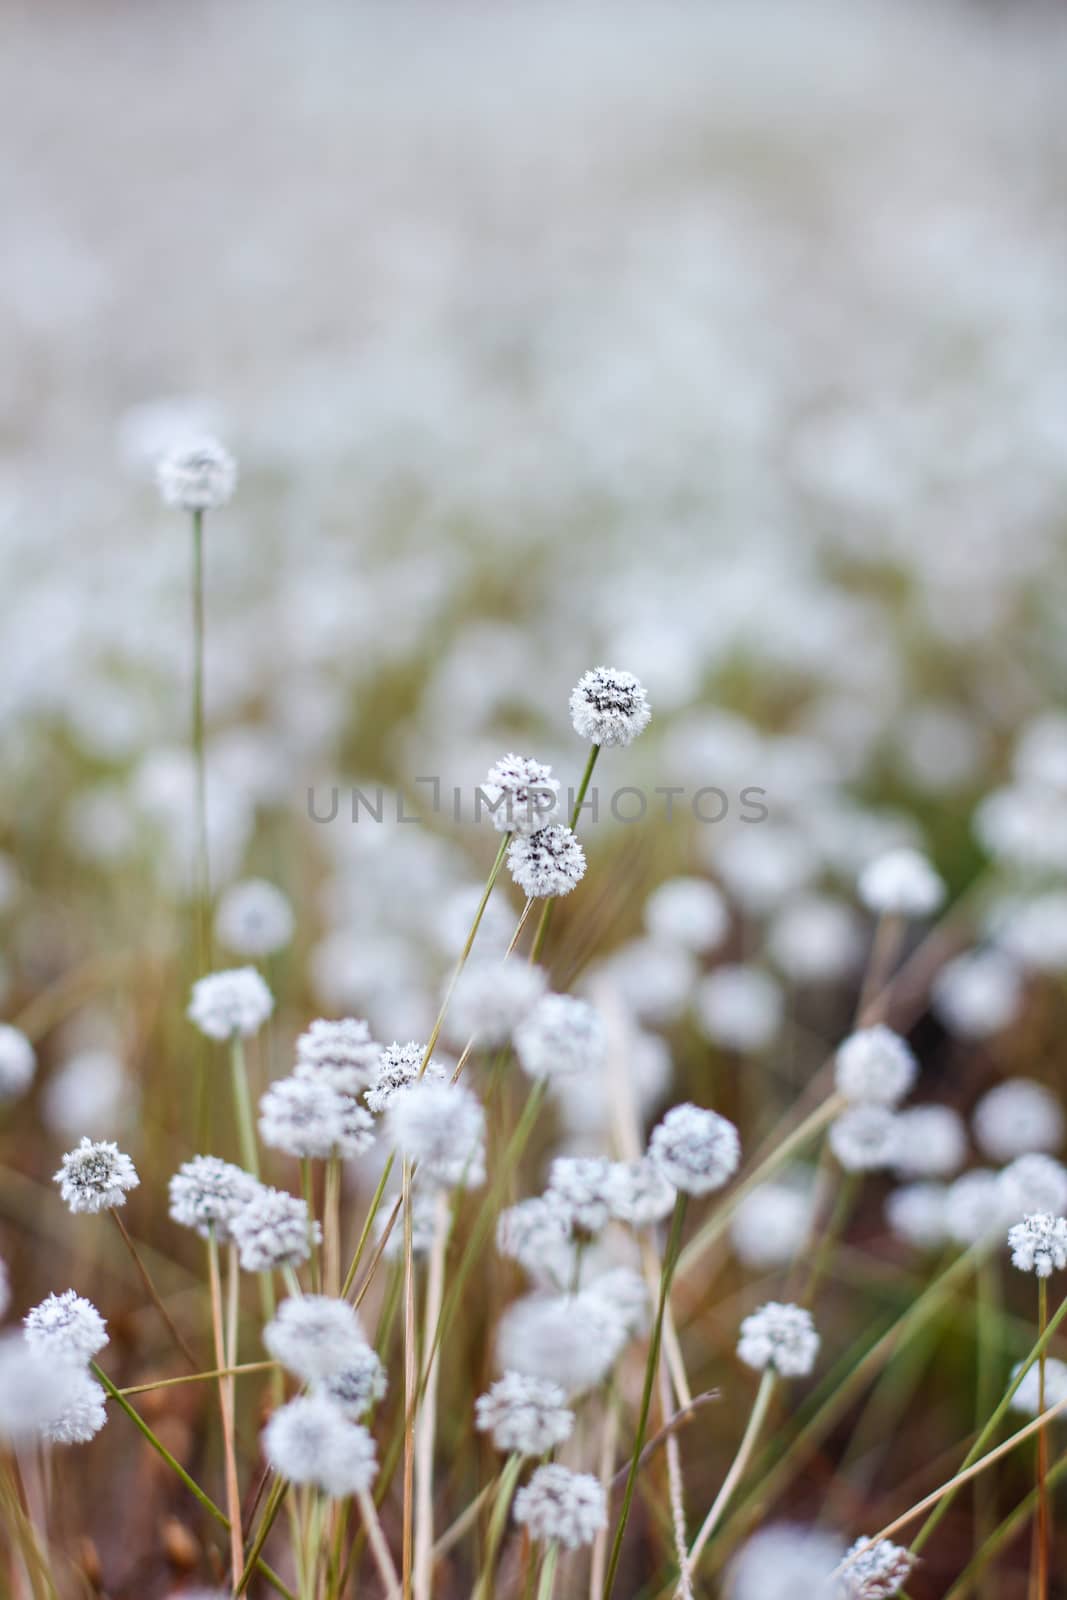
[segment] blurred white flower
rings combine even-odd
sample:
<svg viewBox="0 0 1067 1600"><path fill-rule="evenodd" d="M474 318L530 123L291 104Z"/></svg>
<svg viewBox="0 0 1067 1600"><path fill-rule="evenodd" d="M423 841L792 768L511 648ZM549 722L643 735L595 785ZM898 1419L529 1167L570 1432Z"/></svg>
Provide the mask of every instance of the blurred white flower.
<svg viewBox="0 0 1067 1600"><path fill-rule="evenodd" d="M237 468L234 459L215 439L206 439L191 443L184 443L160 460L157 467L157 480L164 503L173 508L199 512L218 509L232 498L237 482Z"/></svg>
<svg viewBox="0 0 1067 1600"><path fill-rule="evenodd" d="M1031 1079L1019 1077L1007 1080L986 1093L976 1105L972 1121L976 1142L984 1154L995 1161L1007 1162L1021 1155L1055 1152L1063 1144L1067 1123L1061 1101L1047 1087Z"/></svg>
<svg viewBox="0 0 1067 1600"><path fill-rule="evenodd" d="M798 1305L769 1302L742 1320L737 1355L747 1365L760 1371L772 1366L781 1377L801 1377L809 1375L813 1369L820 1343L810 1312Z"/></svg>
<svg viewBox="0 0 1067 1600"><path fill-rule="evenodd" d="M695 1011L698 1024L707 1038L723 1048L745 1053L757 1053L770 1045L780 1027L784 1006L781 990L773 978L757 967L739 964L727 964L717 968L699 983L695 997Z"/></svg>
<svg viewBox="0 0 1067 1600"><path fill-rule="evenodd" d="M514 1045L520 1066L532 1078L553 1078L582 1071L596 1071L604 1066L607 1047L606 1035L600 1016L592 1005L578 997L551 993L540 999L514 1029Z"/></svg>
<svg viewBox="0 0 1067 1600"><path fill-rule="evenodd" d="M865 906L875 914L919 918L929 916L942 904L946 892L944 884L926 857L915 849L901 848L880 856L863 869L858 880L859 895Z"/></svg>
<svg viewBox="0 0 1067 1600"><path fill-rule="evenodd" d="M17 1099L28 1090L33 1080L36 1069L36 1056L29 1039L19 1030L8 1024L0 1024L0 1102Z"/></svg>
<svg viewBox="0 0 1067 1600"><path fill-rule="evenodd" d="M893 1163L897 1175L904 1178L944 1178L953 1176L963 1165L967 1156L967 1140L965 1124L954 1108L942 1105L924 1104L905 1108L897 1113L896 1124L897 1149Z"/></svg>
<svg viewBox="0 0 1067 1600"><path fill-rule="evenodd" d="M291 941L294 927L293 911L289 900L276 886L262 879L249 879L230 886L220 898L215 917L215 936L222 946L247 959L255 959L274 954L286 947Z"/></svg>
<svg viewBox="0 0 1067 1600"><path fill-rule="evenodd" d="M651 939L667 943L676 943L697 954L705 954L717 948L724 940L729 928L729 913L722 895L711 883L697 877L677 877L664 882L649 896L644 909L644 922Z"/></svg>
<svg viewBox="0 0 1067 1600"><path fill-rule="evenodd" d="M933 980L931 994L934 1010L948 1031L965 1039L983 1039L1001 1032L1017 1019L1023 1000L1023 989L1018 967L1011 959L995 949L967 952L944 965Z"/></svg>
<svg viewBox="0 0 1067 1600"><path fill-rule="evenodd" d="M254 1035L271 1014L274 1004L273 996L260 974L252 966L209 974L194 983L187 1014L192 1022L208 1037L221 1041Z"/></svg>
<svg viewBox="0 0 1067 1600"><path fill-rule="evenodd" d="M838 1092L851 1102L894 1106L909 1093L918 1075L918 1063L906 1041L882 1023L852 1033L838 1048L835 1058L835 1078Z"/></svg>

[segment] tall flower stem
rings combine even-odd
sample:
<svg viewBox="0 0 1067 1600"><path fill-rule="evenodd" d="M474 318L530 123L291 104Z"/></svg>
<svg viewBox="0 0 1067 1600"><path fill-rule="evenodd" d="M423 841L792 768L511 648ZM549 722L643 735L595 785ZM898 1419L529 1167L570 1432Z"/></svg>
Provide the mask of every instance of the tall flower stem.
<svg viewBox="0 0 1067 1600"><path fill-rule="evenodd" d="M301 1188L307 1214L308 1257L312 1291L319 1292L321 1284L319 1249L315 1234L315 1197L312 1165L309 1157L302 1157L300 1161Z"/></svg>
<svg viewBox="0 0 1067 1600"><path fill-rule="evenodd" d="M652 1394L658 1370L664 1320L672 1280L679 1258L687 1201L686 1193L680 1191L676 1199L661 1275L659 1299L647 1360L641 1405L622 1505L614 1538L601 1600L610 1600L621 1556L623 1540L633 1498L648 1423Z"/></svg>
<svg viewBox="0 0 1067 1600"><path fill-rule="evenodd" d="M547 1547L542 1562L537 1591L537 1600L552 1600L555 1588L555 1579L559 1553L559 1544L553 1540Z"/></svg>
<svg viewBox="0 0 1067 1600"><path fill-rule="evenodd" d="M230 1048L231 1080L239 1144L242 1162L246 1169L255 1176L259 1176L259 1157L248 1080L243 1038L236 1032L231 1039Z"/></svg>
<svg viewBox="0 0 1067 1600"><path fill-rule="evenodd" d="M496 1562L507 1521L515 1488L522 1466L522 1456L514 1452L508 1458L499 1476L491 1510L481 1570L472 1600L493 1600Z"/></svg>
<svg viewBox="0 0 1067 1600"><path fill-rule="evenodd" d="M415 1424L415 1497L414 1600L431 1600L433 1557L433 1476L437 1394L440 1369L440 1352L434 1347L434 1337L442 1303L450 1213L447 1193L442 1189L435 1197L434 1232L428 1267L424 1319L423 1347L425 1368L422 1380L422 1393Z"/></svg>
<svg viewBox="0 0 1067 1600"><path fill-rule="evenodd" d="M401 1600L402 1594L401 1583L396 1571L373 1496L365 1491L356 1498L367 1535L367 1540L379 1572L388 1600Z"/></svg>
<svg viewBox="0 0 1067 1600"><path fill-rule="evenodd" d="M505 860L512 833L507 831L503 836L468 934L447 988L425 1049L419 1075L424 1073L440 1036L445 1017L456 986L468 959L490 897Z"/></svg>
<svg viewBox="0 0 1067 1600"><path fill-rule="evenodd" d="M231 1557L232 1571L236 1580L243 1568L243 1545L240 1494L236 1460L234 1418L234 1378L219 1376L218 1388L223 1439L227 1509L230 1525ZM211 1226L207 1242L212 1328L216 1365L221 1369L234 1365L227 1355L223 1324L222 1293L218 1243L215 1231Z"/></svg>
<svg viewBox="0 0 1067 1600"><path fill-rule="evenodd" d="M1043 1424L1038 1433L1037 1442L1037 1496L1036 1600L1048 1600L1049 1574L1049 1510L1047 1488L1048 1460L1048 1436L1044 1421L1046 1401L1046 1346L1043 1342L1048 1329L1048 1307L1047 1280L1043 1277L1038 1279L1039 1309L1038 1316L1039 1370L1038 1414Z"/></svg>
<svg viewBox="0 0 1067 1600"><path fill-rule="evenodd" d="M117 1209L110 1206L109 1213L133 1262L144 1289L155 1307L179 1350L194 1371L198 1369L199 1363L172 1319Z"/></svg>
<svg viewBox="0 0 1067 1600"><path fill-rule="evenodd" d="M414 1424L418 1399L418 1364L416 1348L416 1321L413 1237L411 1163L406 1159L403 1164L402 1183L404 1286L404 1428L403 1451L402 1558L402 1580L403 1600L411 1600L413 1574Z"/></svg>
<svg viewBox="0 0 1067 1600"><path fill-rule="evenodd" d="M203 548L203 510L194 510L192 514L192 613L193 635L192 724L191 733L195 772L196 814L196 891L198 958L201 973L206 972L210 964L210 878L208 846L204 720L204 646L205 636Z"/></svg>
<svg viewBox="0 0 1067 1600"><path fill-rule="evenodd" d="M340 1156L332 1155L327 1162L325 1172L323 1215L325 1292L329 1295L336 1297L340 1291L341 1207L341 1186L342 1166Z"/></svg>
<svg viewBox="0 0 1067 1600"><path fill-rule="evenodd" d="M601 747L593 743L579 786L570 818L570 827L575 830ZM546 941L554 897L550 897L545 900L531 949L530 958L531 963L536 963L539 959Z"/></svg>
<svg viewBox="0 0 1067 1600"><path fill-rule="evenodd" d="M687 1563L689 1574L693 1571L705 1546L714 1533L746 1469L766 1418L775 1386L777 1375L773 1367L768 1366L763 1373L750 1416L737 1452L716 1498L706 1517L690 1550Z"/></svg>

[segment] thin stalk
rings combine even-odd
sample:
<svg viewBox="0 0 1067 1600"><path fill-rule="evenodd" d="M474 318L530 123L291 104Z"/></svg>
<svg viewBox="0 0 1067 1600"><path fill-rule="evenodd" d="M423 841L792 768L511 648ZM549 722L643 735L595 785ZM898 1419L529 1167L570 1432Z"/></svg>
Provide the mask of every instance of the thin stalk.
<svg viewBox="0 0 1067 1600"><path fill-rule="evenodd" d="M329 1295L335 1297L339 1295L340 1285L341 1214L341 1187L342 1165L340 1157L334 1154L326 1163L323 1214L325 1291Z"/></svg>
<svg viewBox="0 0 1067 1600"><path fill-rule="evenodd" d="M243 1039L239 1033L232 1036L230 1050L232 1087L240 1150L244 1167L255 1176L259 1176L258 1150L248 1083Z"/></svg>
<svg viewBox="0 0 1067 1600"><path fill-rule="evenodd" d="M613 1393L608 1398L608 1406L602 1431L599 1478L604 1489L606 1504L609 1496L614 1475L614 1467L619 1428L619 1409ZM596 1600L602 1590L606 1569L608 1528L606 1523L597 1533L593 1544L590 1567L589 1600Z"/></svg>
<svg viewBox="0 0 1067 1600"><path fill-rule="evenodd" d="M290 1484L283 1478L275 1478L267 1498L257 1530L245 1559L244 1568L235 1587L235 1595L240 1596L246 1589L256 1568L260 1563L260 1554L283 1502L288 1496Z"/></svg>
<svg viewBox="0 0 1067 1600"><path fill-rule="evenodd" d="M1014 1539L1033 1515L1038 1494L1034 1487L1028 1494L1000 1524L977 1553L945 1597L945 1600L963 1600L987 1574L988 1567L1004 1547ZM1047 1481L1048 1490L1056 1488L1067 1475L1067 1454L1052 1466Z"/></svg>
<svg viewBox="0 0 1067 1600"><path fill-rule="evenodd" d="M203 1381L210 1381L225 1377L234 1377L276 1369L279 1364L270 1360L239 1365L231 1365L127 1387L120 1390L121 1394L128 1397Z"/></svg>
<svg viewBox="0 0 1067 1600"><path fill-rule="evenodd" d="M243 1546L240 1493L236 1460L233 1405L234 1385L232 1378L220 1377L218 1381L219 1400L223 1438L227 1511L230 1525L231 1560L232 1572L236 1578L243 1569ZM212 1327L216 1364L221 1369L231 1364L227 1359L223 1326L222 1295L218 1243L215 1231L211 1226L207 1242Z"/></svg>
<svg viewBox="0 0 1067 1600"><path fill-rule="evenodd" d="M508 1458L497 1480L480 1574L472 1596L472 1600L493 1600L495 1585L495 1571L498 1553L506 1526L513 1496L522 1466L522 1456L514 1452Z"/></svg>
<svg viewBox="0 0 1067 1600"><path fill-rule="evenodd" d="M773 1367L768 1366L764 1371L747 1425L737 1452L720 1490L701 1527L688 1555L687 1570L691 1575L708 1541L714 1533L733 1494L747 1467L767 1415L775 1386L777 1375Z"/></svg>
<svg viewBox="0 0 1067 1600"><path fill-rule="evenodd" d="M537 1592L537 1600L551 1600L554 1593L556 1571L559 1553L559 1544L553 1540L547 1547L543 1558Z"/></svg>
<svg viewBox="0 0 1067 1600"><path fill-rule="evenodd" d="M411 1162L404 1160L402 1181L404 1289L404 1409L402 1536L402 1574L403 1600L409 1600L412 1595L413 1564L414 1426L418 1395L418 1370L416 1346L416 1323L411 1175Z"/></svg>
<svg viewBox="0 0 1067 1600"><path fill-rule="evenodd" d="M198 1370L199 1363L172 1319L163 1302L117 1209L110 1206L109 1213L134 1264L144 1288L163 1321L176 1345L193 1370Z"/></svg>
<svg viewBox="0 0 1067 1600"><path fill-rule="evenodd" d="M346 1299L350 1292L367 1242L370 1236L374 1221L381 1204L395 1161L395 1151L388 1156L368 1210L353 1257L341 1287L341 1296Z"/></svg>
<svg viewBox="0 0 1067 1600"><path fill-rule="evenodd" d="M999 1307L999 1275L991 1262L985 1261L980 1268L976 1280L976 1338L977 1342L976 1405L976 1427L981 1429L996 1403L996 1371L999 1343L996 1323ZM985 1543L994 1525L993 1500L995 1485L985 1476L977 1480L974 1490L974 1530L973 1551L977 1552Z"/></svg>
<svg viewBox="0 0 1067 1600"><path fill-rule="evenodd" d="M192 727L191 732L195 770L197 859L196 864L196 885L198 958L201 974L210 968L210 881L208 843L204 722L204 636L203 511L195 510L192 514L192 611L193 633Z"/></svg>
<svg viewBox="0 0 1067 1600"><path fill-rule="evenodd" d="M506 857L507 850L513 835L508 831L503 837L484 889L470 929L451 977L428 1041L420 1067L419 1077L425 1072L441 1032L445 1017L456 986L469 956L488 902Z"/></svg>
<svg viewBox="0 0 1067 1600"><path fill-rule="evenodd" d="M441 1189L435 1199L434 1232L428 1267L424 1317L423 1351L428 1353L422 1384L422 1396L415 1423L415 1495L414 1590L415 1600L430 1600L433 1562L433 1474L437 1395L440 1370L440 1352L434 1346L434 1337L442 1303L450 1213L447 1193Z"/></svg>
<svg viewBox="0 0 1067 1600"><path fill-rule="evenodd" d="M633 1498L639 1465L647 1428L653 1388L658 1368L664 1319L672 1279L679 1259L687 1200L685 1192L679 1192L675 1205L661 1276L659 1301L649 1348L641 1406L621 1511L613 1542L601 1600L610 1600L621 1556L623 1540Z"/></svg>
<svg viewBox="0 0 1067 1600"><path fill-rule="evenodd" d="M593 744L580 782L570 820L570 827L575 830L601 746ZM546 941L554 899L550 897L545 900L531 949L530 958L531 965L539 960Z"/></svg>
<svg viewBox="0 0 1067 1600"><path fill-rule="evenodd" d="M310 1158L302 1157L300 1161L301 1189L307 1212L307 1230L308 1256L312 1291L318 1293L321 1287L321 1278L318 1245L316 1239L315 1224L316 1218L313 1174Z"/></svg>
<svg viewBox="0 0 1067 1600"><path fill-rule="evenodd" d="M1049 1572L1049 1510L1047 1488L1048 1460L1048 1437L1044 1419L1046 1384L1046 1348L1043 1342L1048 1326L1048 1309L1047 1278L1041 1277L1038 1281L1039 1303L1038 1323L1039 1363L1038 1417L1041 1424L1037 1440L1037 1490L1038 1496L1037 1519L1036 1584L1036 1600L1048 1600Z"/></svg>
<svg viewBox="0 0 1067 1600"><path fill-rule="evenodd" d="M498 1488L500 1480L499 1476L490 1479L460 1514L435 1541L433 1549L433 1558L436 1563L463 1538L469 1529L473 1526L486 1502Z"/></svg>
<svg viewBox="0 0 1067 1600"><path fill-rule="evenodd" d="M402 1600L401 1583L391 1556L373 1497L365 1491L356 1498L364 1524L368 1542L386 1593L387 1600Z"/></svg>

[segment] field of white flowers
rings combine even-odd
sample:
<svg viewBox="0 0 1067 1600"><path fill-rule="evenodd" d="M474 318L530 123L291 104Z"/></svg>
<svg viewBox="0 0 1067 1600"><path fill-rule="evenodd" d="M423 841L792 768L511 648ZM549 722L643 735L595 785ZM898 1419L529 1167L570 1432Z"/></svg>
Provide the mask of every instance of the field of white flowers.
<svg viewBox="0 0 1067 1600"><path fill-rule="evenodd" d="M873 1600L1067 1600L1067 793L1067 22L1040 3L475 5L60 0L4 17L0 368L0 1596L17 1600Z"/></svg>

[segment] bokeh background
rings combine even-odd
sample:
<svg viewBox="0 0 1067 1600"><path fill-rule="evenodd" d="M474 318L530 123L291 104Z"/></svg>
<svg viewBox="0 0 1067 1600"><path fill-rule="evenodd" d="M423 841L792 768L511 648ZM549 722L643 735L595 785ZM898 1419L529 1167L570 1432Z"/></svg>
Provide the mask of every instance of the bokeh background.
<svg viewBox="0 0 1067 1600"><path fill-rule="evenodd" d="M311 3L50 4L4 9L0 215L0 1014L35 1033L42 1064L33 1096L6 1114L0 1236L22 1304L94 1274L131 1368L149 1359L121 1255L62 1214L46 1182L65 1144L82 1131L123 1137L160 1178L137 1218L179 1303L192 1255L166 1224L161 1180L191 1148L196 1046L181 1015L193 965L186 900L190 855L188 528L152 484L159 451L210 429L240 460L239 494L207 527L211 857L217 887L254 872L282 886L296 907L296 942L271 968L280 1010L261 1070L282 1070L292 1035L313 1015L358 1012L385 1038L423 1035L494 848L488 833L437 816L416 827L345 823L347 785L385 785L418 805L418 774L470 788L505 748L530 748L573 784L584 754L569 732L565 696L582 669L602 659L639 673L656 709L653 729L604 782L763 787L772 816L732 866L743 829L678 820L590 829L590 893L558 919L557 974L571 980L619 948L640 1021L672 1044L676 1082L757 1123L785 1104L851 1014L847 982L805 998L755 1092L685 1020L686 983L632 940L648 888L677 870L713 871L737 898L736 956L760 950L768 919L802 893L847 899L858 867L894 841L925 842L955 894L998 871L1002 887L1067 874L1067 822L1056 710L1067 665L1066 25L1059 7L895 4L363 6ZM152 1481L113 1425L98 1446L110 1468L69 1467L71 1543L92 1535L109 1595L163 1595L187 1568L168 1484ZM842 1514L869 1520L973 1424L972 1349L963 1335L940 1345L914 1431L894 1437ZM961 1053L926 1020L929 1081L964 1110L1006 1061ZM1058 1000L1050 998L1005 1059L1053 1083L1063 1073ZM185 1448L198 1438L196 1409L169 1400L159 1420ZM888 1251L877 1186L857 1225L873 1251ZM311 823L306 794L343 788L339 822ZM915 1596L943 1594L935 1562L954 1560L953 1521ZM873 1303L844 1284L835 1314L859 1328ZM834 1475L832 1454L792 1503L809 1513ZM1006 1472L1005 1511L1025 1489Z"/></svg>

